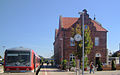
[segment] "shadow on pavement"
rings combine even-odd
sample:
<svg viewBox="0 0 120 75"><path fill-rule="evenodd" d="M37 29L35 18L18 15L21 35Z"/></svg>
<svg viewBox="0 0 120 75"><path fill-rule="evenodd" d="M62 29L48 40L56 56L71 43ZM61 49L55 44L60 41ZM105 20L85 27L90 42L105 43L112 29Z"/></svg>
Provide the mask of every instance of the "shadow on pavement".
<svg viewBox="0 0 120 75"><path fill-rule="evenodd" d="M46 71L49 72L65 72L65 70L61 70L59 69L55 66L48 65L44 65L40 68L46 68L47 70ZM40 72L46 72L44 71L46 70L40 70ZM49 70L50 69L52 70Z"/></svg>
<svg viewBox="0 0 120 75"><path fill-rule="evenodd" d="M55 66L47 65L43 65L42 68L58 68Z"/></svg>
<svg viewBox="0 0 120 75"><path fill-rule="evenodd" d="M36 72L36 75L38 75L39 72L43 65L40 65L40 66Z"/></svg>

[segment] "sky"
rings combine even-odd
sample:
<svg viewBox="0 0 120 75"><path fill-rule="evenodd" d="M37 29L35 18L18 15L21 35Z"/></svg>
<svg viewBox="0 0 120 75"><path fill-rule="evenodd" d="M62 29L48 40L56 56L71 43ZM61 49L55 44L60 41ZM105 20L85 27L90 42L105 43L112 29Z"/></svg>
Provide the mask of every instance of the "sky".
<svg viewBox="0 0 120 75"><path fill-rule="evenodd" d="M59 24L59 16L61 15L64 17L79 17L81 16L77 13L85 9L87 9L89 16L93 19L95 14L95 16L97 21L101 23L104 28L108 30L107 37L107 46L108 50L114 52L118 50L119 49L120 37L119 33L120 31L120 7L120 0L0 0L0 55L4 56L4 50L8 48L19 47L21 46L24 47L33 49L37 54L42 56L45 57L49 57L53 55L54 46L53 45L55 34L55 29L58 28Z"/></svg>

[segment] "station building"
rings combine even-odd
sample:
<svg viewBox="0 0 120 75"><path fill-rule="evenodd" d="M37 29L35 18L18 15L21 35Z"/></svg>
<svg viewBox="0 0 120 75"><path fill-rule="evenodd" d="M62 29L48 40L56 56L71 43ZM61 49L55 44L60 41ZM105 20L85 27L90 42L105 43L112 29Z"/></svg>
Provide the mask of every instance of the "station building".
<svg viewBox="0 0 120 75"><path fill-rule="evenodd" d="M71 30L72 30L71 27L77 24L82 25L82 15L79 16L81 17L64 17L60 16L59 19L59 28L57 29L55 29L55 40L53 44L54 44L54 57L56 64L61 64L61 61L65 59L69 62L73 61L72 60L72 59L76 59L75 55L72 53L75 51L77 51L77 46L74 45L76 44L71 43L71 35L72 37ZM102 26L98 21L97 23L95 16L93 20L89 17L89 14L88 14L86 9L83 10L84 14L84 24L89 26L91 33L90 35L93 43L93 48L91 50L90 54L87 55L89 62L94 62L95 64L97 60L101 60L102 63L107 63L107 33L108 31L104 28Z"/></svg>

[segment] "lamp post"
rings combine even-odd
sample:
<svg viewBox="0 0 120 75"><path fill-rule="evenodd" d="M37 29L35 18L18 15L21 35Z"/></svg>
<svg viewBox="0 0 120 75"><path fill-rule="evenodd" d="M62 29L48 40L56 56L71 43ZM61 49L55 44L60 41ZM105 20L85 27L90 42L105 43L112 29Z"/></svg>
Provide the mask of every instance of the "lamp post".
<svg viewBox="0 0 120 75"><path fill-rule="evenodd" d="M83 44L82 47L83 45L82 52L82 75L84 75L84 12L80 12L78 13L82 15L82 37L81 39L81 35L77 34L74 36L74 38L77 42L81 40L83 40ZM78 46L78 43L77 44Z"/></svg>
<svg viewBox="0 0 120 75"><path fill-rule="evenodd" d="M82 75L84 75L84 12L80 12L80 13L82 16L82 29L83 33L82 31L83 36L82 34L83 43L82 56L82 66L83 64L82 69Z"/></svg>

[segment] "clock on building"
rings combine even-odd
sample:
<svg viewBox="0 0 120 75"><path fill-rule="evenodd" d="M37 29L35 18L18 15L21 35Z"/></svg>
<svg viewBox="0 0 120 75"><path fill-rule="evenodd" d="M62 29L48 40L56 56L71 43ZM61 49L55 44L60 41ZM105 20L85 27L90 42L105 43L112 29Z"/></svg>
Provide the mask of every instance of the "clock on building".
<svg viewBox="0 0 120 75"><path fill-rule="evenodd" d="M75 41L79 41L83 39L82 38L80 34L76 34L74 37Z"/></svg>

